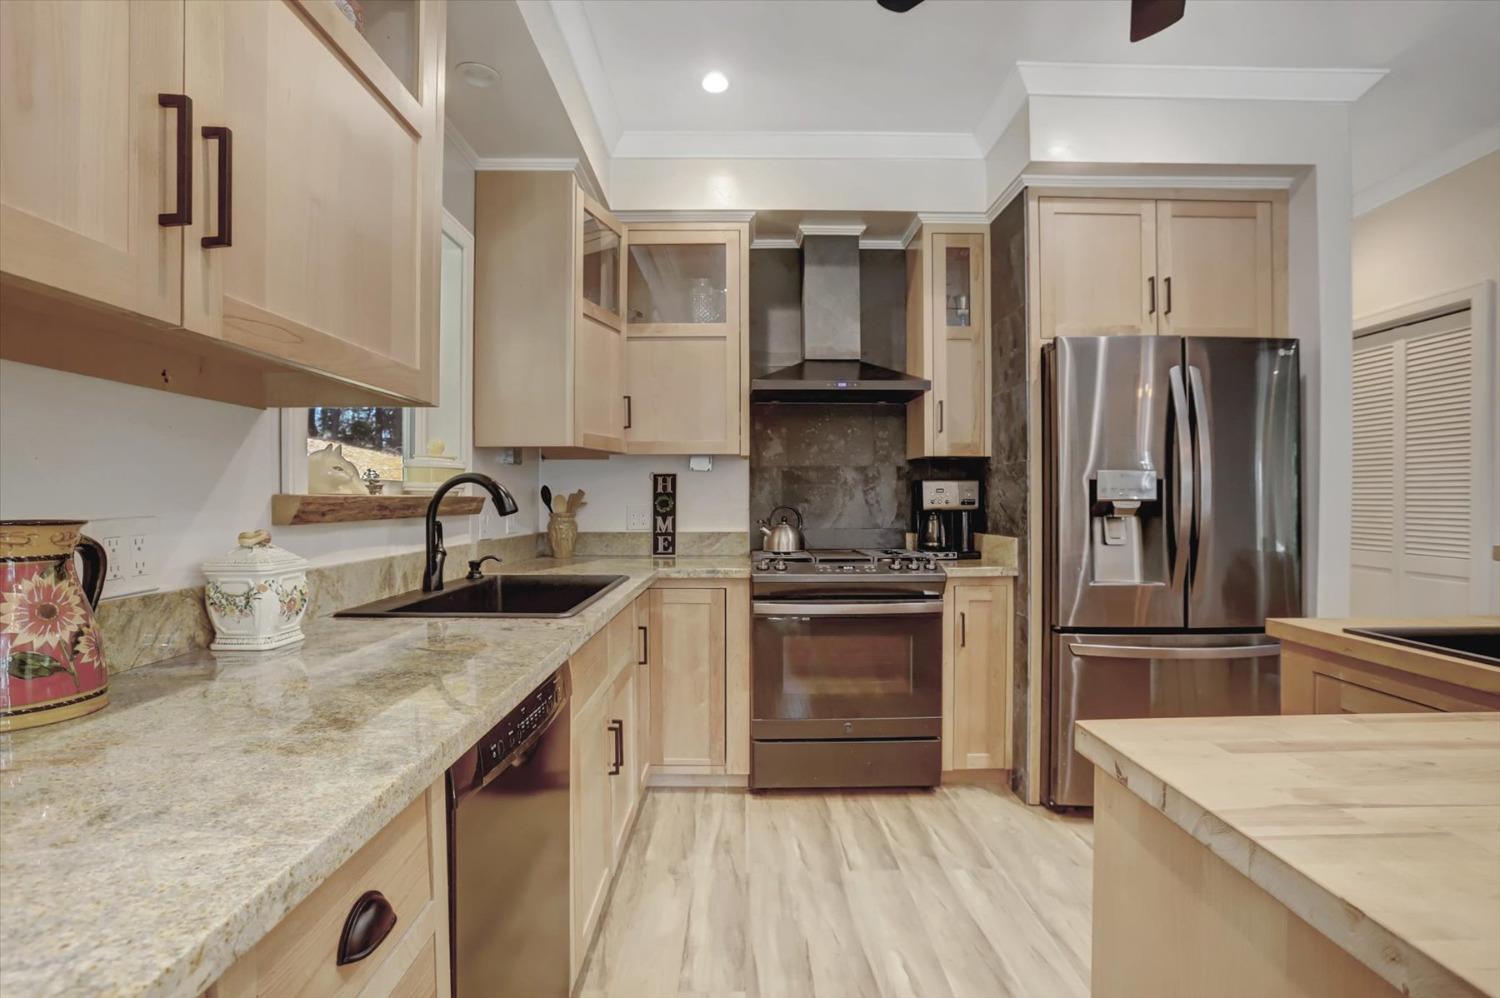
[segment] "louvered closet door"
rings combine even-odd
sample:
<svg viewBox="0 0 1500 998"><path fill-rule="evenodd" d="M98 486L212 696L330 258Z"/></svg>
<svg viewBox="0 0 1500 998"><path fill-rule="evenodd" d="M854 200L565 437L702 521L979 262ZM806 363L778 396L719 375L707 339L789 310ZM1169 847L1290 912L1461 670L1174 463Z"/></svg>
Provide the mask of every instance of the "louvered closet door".
<svg viewBox="0 0 1500 998"><path fill-rule="evenodd" d="M1355 615L1430 616L1493 612L1495 608L1488 561L1491 501L1488 455L1494 446L1494 413L1488 378L1491 345L1474 337L1467 309L1357 339L1354 354L1354 470L1352 524L1352 608Z"/></svg>

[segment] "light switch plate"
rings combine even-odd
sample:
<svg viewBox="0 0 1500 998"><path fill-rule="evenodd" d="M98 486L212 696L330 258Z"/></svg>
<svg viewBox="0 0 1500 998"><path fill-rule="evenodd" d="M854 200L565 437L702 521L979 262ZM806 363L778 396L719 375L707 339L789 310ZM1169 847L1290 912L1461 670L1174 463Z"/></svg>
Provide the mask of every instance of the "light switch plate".
<svg viewBox="0 0 1500 998"><path fill-rule="evenodd" d="M650 531L650 507L646 504L626 504L626 531Z"/></svg>
<svg viewBox="0 0 1500 998"><path fill-rule="evenodd" d="M102 598L113 598L158 590L157 537L158 521L156 516L97 519L89 521L83 530L84 534L100 542L106 550L108 562Z"/></svg>

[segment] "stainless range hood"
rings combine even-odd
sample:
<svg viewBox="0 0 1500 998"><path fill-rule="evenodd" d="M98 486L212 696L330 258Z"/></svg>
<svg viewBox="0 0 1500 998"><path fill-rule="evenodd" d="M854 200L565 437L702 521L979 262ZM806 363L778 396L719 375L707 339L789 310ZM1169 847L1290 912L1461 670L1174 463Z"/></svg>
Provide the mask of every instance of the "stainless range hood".
<svg viewBox="0 0 1500 998"><path fill-rule="evenodd" d="M905 403L930 389L932 382L861 359L859 247L857 236L806 236L803 242L803 361L751 380L750 398L752 402L810 403Z"/></svg>

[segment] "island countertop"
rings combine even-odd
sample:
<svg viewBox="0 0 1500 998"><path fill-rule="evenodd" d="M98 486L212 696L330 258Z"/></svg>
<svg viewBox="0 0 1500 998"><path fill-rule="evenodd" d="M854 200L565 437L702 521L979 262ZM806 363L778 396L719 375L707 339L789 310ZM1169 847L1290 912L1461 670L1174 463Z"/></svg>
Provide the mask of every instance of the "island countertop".
<svg viewBox="0 0 1500 998"><path fill-rule="evenodd" d="M1500 995L1500 713L1327 715L1080 721L1078 750L1213 853L1404 994Z"/></svg>
<svg viewBox="0 0 1500 998"><path fill-rule="evenodd" d="M307 625L305 642L271 652L193 653L113 677L108 709L64 724L0 735L0 990L7 995L197 995L446 770L449 764L658 578L748 578L748 558L730 557L540 560L506 567L506 574L555 573L622 574L627 580L573 618L540 620L410 619L319 619Z"/></svg>

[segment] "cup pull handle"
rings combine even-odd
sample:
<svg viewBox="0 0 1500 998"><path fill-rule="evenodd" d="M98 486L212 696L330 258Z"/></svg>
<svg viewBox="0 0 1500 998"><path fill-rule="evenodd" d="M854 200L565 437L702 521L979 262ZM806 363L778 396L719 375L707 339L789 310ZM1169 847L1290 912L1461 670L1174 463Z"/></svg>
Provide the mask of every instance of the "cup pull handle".
<svg viewBox="0 0 1500 998"><path fill-rule="evenodd" d="M397 923L397 916L392 906L379 890L371 890L366 892L357 899L346 918L340 937L337 956L337 965L342 966L361 961L371 955L383 942Z"/></svg>

